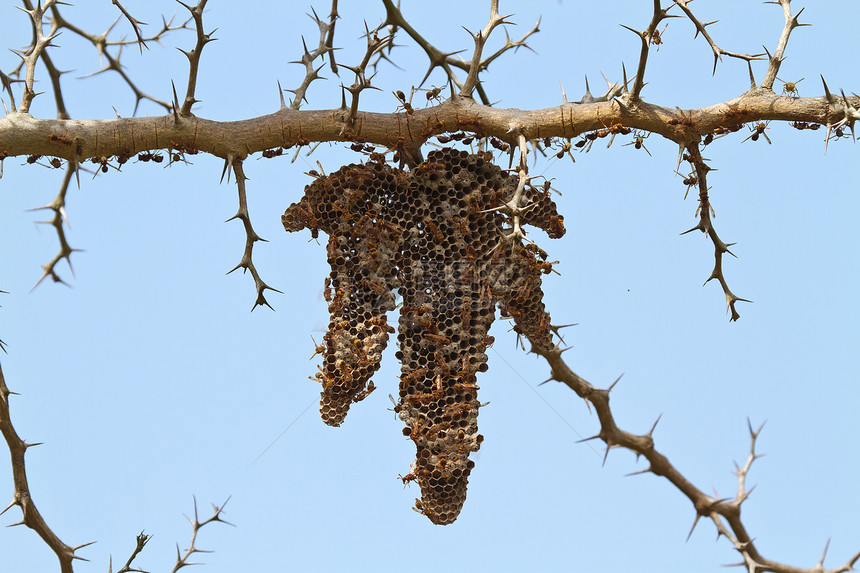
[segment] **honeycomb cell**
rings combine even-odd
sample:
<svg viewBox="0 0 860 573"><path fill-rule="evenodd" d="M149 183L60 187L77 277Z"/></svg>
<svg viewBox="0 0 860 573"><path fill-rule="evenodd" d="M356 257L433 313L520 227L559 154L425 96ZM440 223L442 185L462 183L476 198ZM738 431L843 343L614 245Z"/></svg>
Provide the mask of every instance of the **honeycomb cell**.
<svg viewBox="0 0 860 573"><path fill-rule="evenodd" d="M285 211L282 221L287 232L308 228L314 238L322 230L328 237L326 252L331 269L324 290L331 317L329 328L318 350L324 357L315 379L322 384L320 411L325 424L341 425L352 403L360 401L376 388L371 380L393 328L386 323L386 314L395 308L395 291L402 297L397 333L401 371L396 413L405 426L402 432L416 445L416 459L410 476L418 482L422 495L415 508L437 524L453 523L465 503L468 478L475 463L468 456L479 449L484 437L478 433L477 372L487 371L486 348L495 341L488 333L495 318L495 308L514 320L514 330L540 348L552 347L550 320L542 302L541 276L553 270L545 252L534 244L504 239L514 225L505 209L495 209L512 201L518 181L482 156L441 148L410 172L392 168L377 158L365 164L348 165L306 187L304 197ZM554 238L564 234L563 220L545 189L527 186L521 201L520 225L535 225Z"/></svg>

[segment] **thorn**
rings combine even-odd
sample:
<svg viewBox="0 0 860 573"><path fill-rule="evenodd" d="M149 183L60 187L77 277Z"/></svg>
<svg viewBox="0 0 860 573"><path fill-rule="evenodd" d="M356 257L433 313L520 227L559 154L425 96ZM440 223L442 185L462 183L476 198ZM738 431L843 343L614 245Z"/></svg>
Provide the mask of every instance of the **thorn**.
<svg viewBox="0 0 860 573"><path fill-rule="evenodd" d="M605 467L605 463L608 457L608 454L612 446L609 444L607 444L603 460L602 465L604 467Z"/></svg>
<svg viewBox="0 0 860 573"><path fill-rule="evenodd" d="M0 511L0 516L1 516L7 511L11 508L18 504L18 501L14 498L13 501L9 503L3 511Z"/></svg>
<svg viewBox="0 0 860 573"><path fill-rule="evenodd" d="M538 384L537 386L541 386L551 381L555 380L556 379L552 376L551 375L548 379Z"/></svg>
<svg viewBox="0 0 860 573"><path fill-rule="evenodd" d="M747 418L749 432L751 437L751 438L756 439L760 433L765 425L767 421L766 419L762 424L761 424L757 430L753 431L751 424L751 422L749 418Z"/></svg>
<svg viewBox="0 0 860 573"><path fill-rule="evenodd" d="M686 539L687 543L688 542L692 535L698 523L701 516L697 513L691 528Z"/></svg>
<svg viewBox="0 0 860 573"><path fill-rule="evenodd" d="M594 102L594 98L590 92L589 83L586 75L585 77L586 91L579 103L590 103Z"/></svg>
<svg viewBox="0 0 860 573"><path fill-rule="evenodd" d="M283 94L283 90L279 81L280 80L277 81L278 87L278 92L280 100L280 109L284 109L286 107L285 100Z"/></svg>
<svg viewBox="0 0 860 573"><path fill-rule="evenodd" d="M621 92L625 94L629 93L627 86L628 82L625 65L623 61L622 63L623 83L623 92Z"/></svg>
<svg viewBox="0 0 860 573"><path fill-rule="evenodd" d="M632 32L644 40L644 38L643 33L631 27L627 26L623 24L620 24L620 26Z"/></svg>
<svg viewBox="0 0 860 573"><path fill-rule="evenodd" d="M171 80L172 90L173 88L173 94L174 98L172 111L173 111L174 120L175 124L179 124L178 103L178 98L173 80Z"/></svg>
<svg viewBox="0 0 860 573"><path fill-rule="evenodd" d="M233 156L229 155L225 158L225 162L219 183L223 182L225 173L227 174L227 182L230 183L230 172L227 170L232 166Z"/></svg>
<svg viewBox="0 0 860 573"><path fill-rule="evenodd" d="M833 101L834 97L831 93L823 77L823 75L820 75L823 85L825 92L825 97L827 102L830 103L834 103Z"/></svg>
<svg viewBox="0 0 860 573"><path fill-rule="evenodd" d="M600 438L600 434L592 436L591 437L582 439L575 442L576 443L581 443L589 441Z"/></svg>
<svg viewBox="0 0 860 573"><path fill-rule="evenodd" d="M629 473L624 475L624 477L630 477L651 472L651 468L650 466L647 468L634 472Z"/></svg>
<svg viewBox="0 0 860 573"><path fill-rule="evenodd" d="M825 559L829 546L831 540L829 537L826 543L821 557L818 563L818 567L823 567L823 563Z"/></svg>
<svg viewBox="0 0 860 573"><path fill-rule="evenodd" d="M651 428L647 434L647 436L651 437L659 422L662 417L662 412L655 421Z"/></svg>
<svg viewBox="0 0 860 573"><path fill-rule="evenodd" d="M73 552L78 550L79 549L92 545L96 543L96 541L92 541L73 547L72 550ZM88 561L85 559L83 559L79 557L75 556L76 557L85 561Z"/></svg>
<svg viewBox="0 0 860 573"><path fill-rule="evenodd" d="M618 376L616 380L611 384L607 390L607 393L612 391L612 390L614 387L620 380L623 376L624 375L622 372L622 374Z"/></svg>
<svg viewBox="0 0 860 573"><path fill-rule="evenodd" d="M567 104L570 103L567 98L565 90L562 83L560 82L563 98L563 104Z"/></svg>

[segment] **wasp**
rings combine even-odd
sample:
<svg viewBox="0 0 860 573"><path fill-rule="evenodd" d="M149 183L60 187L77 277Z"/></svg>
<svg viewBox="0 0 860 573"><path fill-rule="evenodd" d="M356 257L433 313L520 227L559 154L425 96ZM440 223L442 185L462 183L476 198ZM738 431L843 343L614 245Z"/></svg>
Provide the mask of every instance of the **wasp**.
<svg viewBox="0 0 860 573"><path fill-rule="evenodd" d="M655 50L659 52L659 48L663 43L662 36L668 26L668 22L664 27L662 31L654 30L651 35L650 40L651 44L655 45Z"/></svg>
<svg viewBox="0 0 860 573"><path fill-rule="evenodd" d="M413 371L401 377L400 382L402 386L410 383L424 376L427 372L427 368L422 368Z"/></svg>
<svg viewBox="0 0 860 573"><path fill-rule="evenodd" d="M374 281L368 280L363 280L361 284L367 288L367 289L372 291L380 295L385 295L388 291L384 286Z"/></svg>
<svg viewBox="0 0 860 573"><path fill-rule="evenodd" d="M743 117L749 114L750 112L747 108L743 107L739 107L735 105L732 105L725 111L723 113L724 118L728 121L734 122L741 121Z"/></svg>
<svg viewBox="0 0 860 573"><path fill-rule="evenodd" d="M353 398L353 402L357 402L361 401L366 398L369 394L373 392L376 388L373 382L369 381L366 387L357 393Z"/></svg>
<svg viewBox="0 0 860 573"><path fill-rule="evenodd" d="M164 159L159 153L155 152L143 152L137 155L138 161L145 162L153 161L159 163Z"/></svg>
<svg viewBox="0 0 860 573"><path fill-rule="evenodd" d="M494 137L490 137L489 140L491 145L497 149L503 152L507 152L509 150L510 146L506 143Z"/></svg>
<svg viewBox="0 0 860 573"><path fill-rule="evenodd" d="M651 156L650 152L644 144L644 139L649 137L650 133L645 133L634 131L633 133L634 137L633 141L623 145L626 146L633 145L635 149L644 149L649 156Z"/></svg>
<svg viewBox="0 0 860 573"><path fill-rule="evenodd" d="M313 336L311 336L315 349L315 351L309 359L312 360L315 356L319 354L321 355L325 353L326 349L326 345L324 340L321 344L317 344Z"/></svg>
<svg viewBox="0 0 860 573"><path fill-rule="evenodd" d="M51 141L60 143L64 145L70 145L74 142L64 135L52 134L49 137Z"/></svg>
<svg viewBox="0 0 860 573"><path fill-rule="evenodd" d="M801 78L801 79L794 82L787 82L777 77L784 85L782 92L782 94L792 98L796 98L800 95L797 89L797 84L805 78Z"/></svg>
<svg viewBox="0 0 860 573"><path fill-rule="evenodd" d="M799 130L809 129L810 130L816 130L820 128L820 124L795 121L790 124L793 127Z"/></svg>
<svg viewBox="0 0 860 573"><path fill-rule="evenodd" d="M427 101L429 102L432 100L439 102L441 102L441 98L440 95L443 88L441 87L434 87L427 90L425 94Z"/></svg>
<svg viewBox="0 0 860 573"><path fill-rule="evenodd" d="M451 339L448 337L443 335L428 333L424 332L422 335L424 338L440 346L445 346L451 343Z"/></svg>
<svg viewBox="0 0 860 573"><path fill-rule="evenodd" d="M767 122L760 122L751 127L752 134L742 141L744 142L750 139L753 141L757 141L760 135L764 137L770 145L771 141L765 132L766 129L768 129L769 121Z"/></svg>
<svg viewBox="0 0 860 573"><path fill-rule="evenodd" d="M426 228L433 239L434 243L442 243L444 240L444 236L442 232L438 226L428 217L424 220Z"/></svg>
<svg viewBox="0 0 860 573"><path fill-rule="evenodd" d="M415 112L411 104L412 97L414 94L414 87L413 90L409 97L408 102L403 91L399 90L392 92L401 104L400 106L407 114L411 115Z"/></svg>
<svg viewBox="0 0 860 573"><path fill-rule="evenodd" d="M562 159L565 154L569 155L573 162L575 162L575 160L571 153L572 145L569 139L563 143L561 148L556 154L556 159Z"/></svg>
<svg viewBox="0 0 860 573"><path fill-rule="evenodd" d="M464 404L454 404L446 408L442 415L442 418L452 418L459 415L472 411L475 407L471 404L468 403Z"/></svg>

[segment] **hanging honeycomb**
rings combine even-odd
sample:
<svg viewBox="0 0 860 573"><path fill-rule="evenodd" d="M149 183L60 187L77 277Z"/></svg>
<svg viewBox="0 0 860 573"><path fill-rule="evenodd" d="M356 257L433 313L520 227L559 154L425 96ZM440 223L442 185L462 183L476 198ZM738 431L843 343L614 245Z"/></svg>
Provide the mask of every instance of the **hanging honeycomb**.
<svg viewBox="0 0 860 573"><path fill-rule="evenodd" d="M541 276L553 270L545 252L534 244L505 240L512 227L508 213L499 207L513 199L518 179L492 164L490 154L471 154L450 148L435 151L410 172L391 167L377 154L368 163L348 165L307 185L303 199L288 208L281 219L287 232L308 228L314 238L321 230L328 236L327 258L331 268L324 290L330 314L329 328L317 350L324 358L315 377L322 385L320 412L326 425L340 426L352 403L364 399L375 387L371 378L380 365L381 355L394 329L387 322L387 313L395 309L395 290L402 298L397 334L401 372L396 413L405 424L403 433L416 444L417 458L405 481L417 480L422 494L414 507L438 525L454 522L464 504L469 474L474 464L468 454L478 450L483 439L476 426L479 407L476 373L487 371L486 349L494 340L488 334L498 305L503 316L512 317L515 331L542 349L552 347L549 316L542 301ZM546 190L528 185L521 197L520 223L540 227L553 239L565 234L563 220Z"/></svg>

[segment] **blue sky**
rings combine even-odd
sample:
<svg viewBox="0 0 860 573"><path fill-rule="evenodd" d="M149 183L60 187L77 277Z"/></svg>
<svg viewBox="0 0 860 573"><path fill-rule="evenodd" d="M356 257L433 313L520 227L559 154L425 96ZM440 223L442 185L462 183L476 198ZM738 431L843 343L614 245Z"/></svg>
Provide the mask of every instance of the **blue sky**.
<svg viewBox="0 0 860 573"><path fill-rule="evenodd" d="M270 242L257 245L254 257L264 280L285 293L268 296L275 309L249 311L254 298L251 276L224 275L240 258L245 234L232 217L237 203L234 185L219 184L221 161L197 155L191 165L126 164L121 172L83 178L67 199L76 274L61 269L72 288L46 283L29 292L57 248L55 236L30 210L54 198L62 173L7 158L0 186L0 290L0 334L10 353L2 357L16 429L28 441L45 442L27 456L32 495L54 531L70 546L92 541L76 571L105 571L109 555L124 564L139 531L155 535L136 565L150 571L168 570L191 533L182 514L232 496L224 516L237 527L212 525L198 535L205 570L390 571L482 570L719 571L738 557L706 522L685 542L695 512L685 497L655 475L623 477L645 467L626 451L612 451L603 466L600 442L575 443L599 430L596 419L562 384L536 385L549 376L547 364L518 350L505 322L497 320L489 372L479 376L483 443L470 479L468 500L456 524L439 528L410 509L419 488L404 488L396 476L408 472L415 451L389 408L399 372L393 341L374 380L380 389L352 409L343 427L329 429L318 418L312 335L319 339L328 320L322 293L326 251L305 233L285 234L279 215L300 196L318 159L328 172L360 158L342 146L323 144L311 157L247 160L249 205L256 230ZM553 177L568 232L562 240L534 237L561 265L544 283L547 305L556 323L579 323L567 331L569 365L597 386L606 386L624 372L611 401L617 422L625 430L644 433L660 414L656 445L700 489L728 497L736 491L733 460L742 463L748 453L747 416L755 426L768 419L748 483L758 486L744 507L744 519L764 556L799 566L813 566L830 537L829 567L842 563L858 549L858 339L858 252L850 245L858 211L856 147L844 139L823 150L823 134L770 125L771 146L739 132L708 146L716 230L739 257L724 260L725 273L733 292L755 303L740 305L741 321L729 323L718 284L702 285L713 265L713 246L701 234L678 235L695 224L696 202L673 173L677 148L656 136L644 141L654 157L616 141L610 150L598 141L587 155L538 161L531 171ZM618 25L647 26L650 1L502 3L502 12L515 12L515 39L544 17L532 48L501 57L485 76L487 91L498 106L533 110L560 104L562 83L571 99L580 98L586 73L595 92L602 72L618 81L622 61L634 71L640 41ZM278 88L299 85L301 33L312 43L318 35L304 2L257 4L212 2L204 18L219 39L204 50L196 114L225 122L276 111ZM643 99L666 106L699 107L736 97L749 86L746 65L726 59L711 76L711 52L687 21L672 19L649 63ZM779 77L799 83L801 96L821 96L820 73L833 90L857 91L858 66L844 22L860 18L860 5L845 0L809 4L802 20L815 25L795 30ZM53 57L60 68L76 70L62 80L70 112L77 120L132 115L133 97L115 74L77 79L100 68L97 53L65 32ZM741 53L773 49L782 27L782 12L773 5L733 1L692 5L722 47ZM403 2L404 13L426 37L447 52L472 46L462 27L483 28L489 11L484 2ZM142 54L126 50L128 70L146 92L169 100L171 79L183 87L188 63L172 46L191 47L193 34L185 31ZM362 109L390 112L398 105L391 90L407 90L425 75L425 57L403 36L395 60L403 70L382 64ZM0 528L0 570L14 572L55 570L56 559L31 530ZM372 27L385 15L380 3L342 5L336 40L339 63L354 64L363 52L363 19ZM117 16L111 5L84 3L63 10L69 20L100 33ZM8 1L0 9L0 35L8 48L27 44L30 26ZM306 109L339 106L339 82L352 83L344 69L340 77L313 84ZM127 2L132 14L154 26L173 3ZM56 116L48 94L35 99L34 116ZM12 495L11 474L0 470L0 495ZM17 522L20 514L14 508L0 518L0 526ZM16 57L7 51L0 63L8 71ZM163 113L143 103L138 115ZM760 81L766 64L753 66Z"/></svg>

